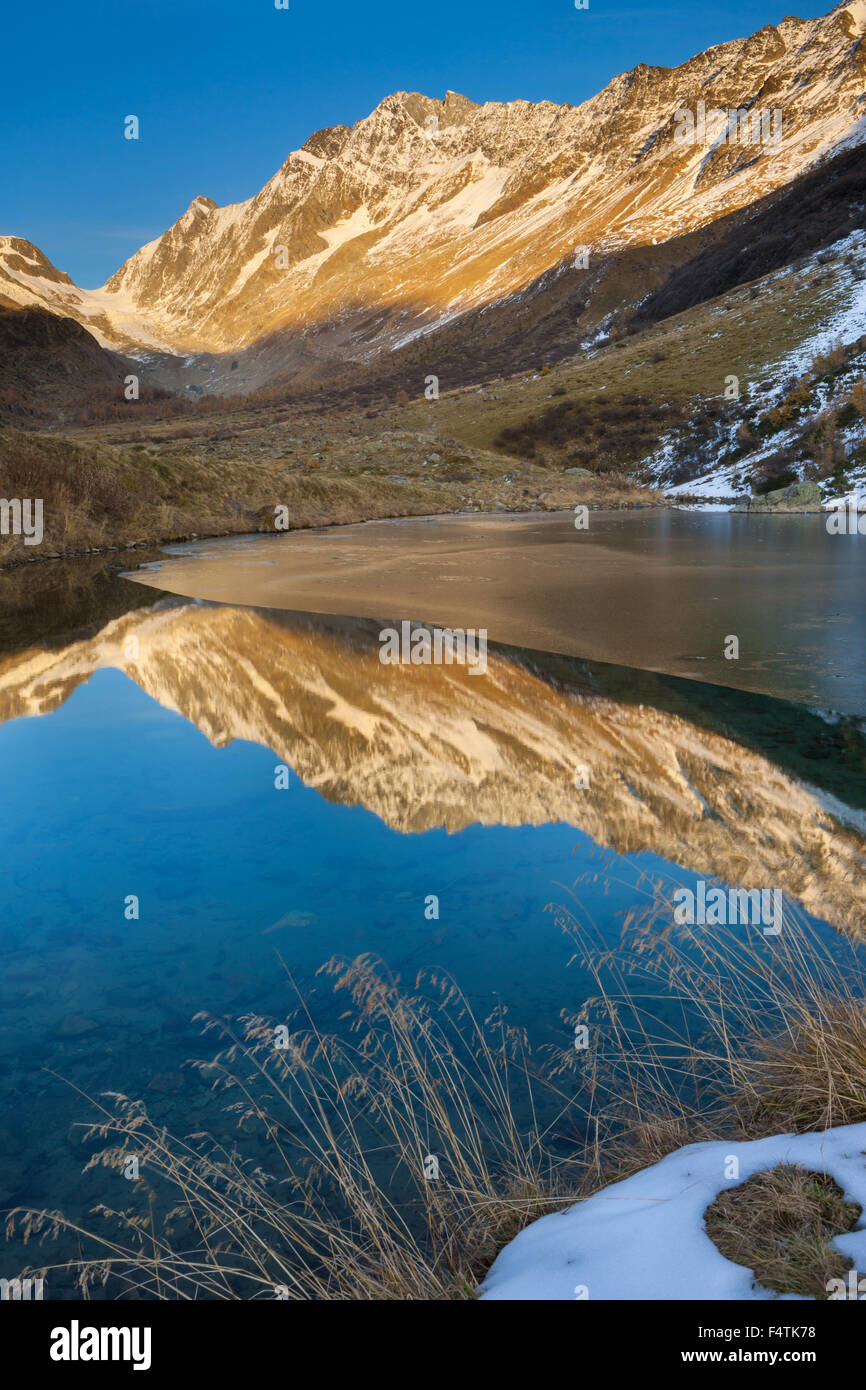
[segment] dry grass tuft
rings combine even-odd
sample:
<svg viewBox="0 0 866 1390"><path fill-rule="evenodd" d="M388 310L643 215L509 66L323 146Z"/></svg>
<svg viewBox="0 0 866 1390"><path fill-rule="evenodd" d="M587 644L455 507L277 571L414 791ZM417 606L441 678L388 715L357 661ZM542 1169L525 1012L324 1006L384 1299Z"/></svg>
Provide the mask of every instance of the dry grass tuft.
<svg viewBox="0 0 866 1390"><path fill-rule="evenodd" d="M866 1121L866 972L858 947L813 924L802 911L787 903L780 935L767 935L755 926L679 926L671 922L671 885L648 877L640 884L647 906L628 912L617 949L604 948L596 927L582 909L578 884L564 890L573 901L555 908L559 924L576 943L575 959L594 976L598 988L568 1025L584 1022L597 1042L587 1054L564 1053L555 1072L570 1072L583 1088L586 1112L595 1135L596 1169L609 1180L643 1168L685 1143L809 1131Z"/></svg>
<svg viewBox="0 0 866 1390"><path fill-rule="evenodd" d="M705 1217L707 1233L725 1257L752 1270L758 1283L779 1293L826 1300L828 1282L845 1276L852 1262L830 1245L833 1236L852 1230L862 1213L859 1206L846 1202L839 1186L826 1175L810 1172L797 1165L784 1165L758 1174L740 1186L722 1193L708 1209Z"/></svg>
<svg viewBox="0 0 866 1390"><path fill-rule="evenodd" d="M670 886L647 877L639 884L646 906L626 914L619 946L611 949L583 908L578 883L562 889L571 902L550 907L598 987L574 1016L563 1013L566 1043L535 1054L501 1008L481 1020L449 978L420 977L411 993L373 958L331 962L324 971L349 1004L334 1035L321 1033L303 1004L285 1024L247 1015L237 1025L202 1017L227 1043L212 1063L199 1063L243 1133L262 1136L270 1161L252 1161L203 1132L174 1137L150 1119L143 1102L116 1095L102 1102L89 1138L104 1143L88 1165L120 1169L137 1154L141 1172L129 1210L97 1209L119 1235L88 1231L57 1213L16 1211L8 1229L27 1239L72 1234L86 1253L72 1265L83 1296L125 1293L161 1298L349 1300L471 1299L497 1252L528 1222L649 1165L687 1142L746 1139L866 1120L866 979L856 947L832 938L789 907L778 936L764 936L759 927L683 927L671 922ZM822 1289L831 1273L825 1235L847 1228L849 1211L822 1179L774 1177L729 1194L711 1218L722 1239L741 1240L737 1262L755 1266L762 1281L795 1278ZM803 1238L786 1231L787 1212L795 1212ZM584 1025L592 1042L583 1050L573 1040ZM424 1173L430 1155L438 1161L438 1179Z"/></svg>
<svg viewBox="0 0 866 1390"><path fill-rule="evenodd" d="M201 1132L176 1139L151 1120L142 1102L114 1094L86 1137L105 1144L88 1164L122 1171L132 1155L139 1157L138 1205L125 1211L97 1208L120 1235L88 1233L56 1213L14 1212L8 1227L25 1239L73 1233L91 1253L74 1265L83 1296L99 1288L160 1298L274 1298L336 1300L470 1299L497 1251L529 1221L567 1201L566 1189L536 1127L521 1131L515 1119L518 1096L524 1113L534 1113L533 1081L525 1038L509 1026L501 1010L482 1022L449 980L433 978L427 996L406 993L378 964L367 957L328 965L336 991L350 995L352 1020L348 1038L321 1035L307 1015L300 1030L248 1015L237 1035L224 1023L201 1016L205 1028L226 1035L229 1045L205 1068L244 1132L256 1129L268 1138L274 1171L265 1171ZM424 1175L429 1155L438 1162L438 1179Z"/></svg>

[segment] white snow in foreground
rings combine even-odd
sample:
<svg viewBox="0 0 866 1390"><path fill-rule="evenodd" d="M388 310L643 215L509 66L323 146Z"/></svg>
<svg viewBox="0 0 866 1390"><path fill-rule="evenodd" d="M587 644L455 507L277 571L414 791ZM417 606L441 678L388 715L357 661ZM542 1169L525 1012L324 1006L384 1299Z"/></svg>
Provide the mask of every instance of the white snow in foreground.
<svg viewBox="0 0 866 1390"><path fill-rule="evenodd" d="M682 1300L797 1299L796 1295L778 1295L755 1284L752 1272L726 1259L705 1232L704 1214L720 1192L740 1185L757 1173L787 1163L831 1176L849 1200L860 1204L866 1214L866 1123L809 1134L773 1136L750 1142L721 1142L694 1144L675 1151L660 1162L562 1212L543 1217L524 1229L499 1255L482 1287L481 1298L509 1300L573 1300L581 1298L617 1300ZM855 1230L834 1238L833 1246L852 1260L857 1271L866 1271L866 1216ZM732 1155L739 1160L739 1175L735 1180L724 1177Z"/></svg>

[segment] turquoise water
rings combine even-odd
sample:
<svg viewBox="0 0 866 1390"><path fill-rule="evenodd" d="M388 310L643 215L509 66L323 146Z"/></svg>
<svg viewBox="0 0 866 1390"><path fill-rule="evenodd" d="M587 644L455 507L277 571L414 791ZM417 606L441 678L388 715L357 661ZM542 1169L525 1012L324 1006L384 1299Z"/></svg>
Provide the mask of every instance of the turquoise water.
<svg viewBox="0 0 866 1390"><path fill-rule="evenodd" d="M645 900L646 874L689 885L712 871L729 881L744 845L754 844L753 885L770 882L838 929L863 906L855 877L843 888L821 863L790 881L785 876L805 825L820 818L840 866L861 854L866 761L859 723L822 717L767 698L514 649L491 650L492 695L480 695L477 682L424 671L393 676L376 661L375 625L184 602L102 574L57 625L62 603L44 604L44 636L28 610L26 647L12 623L0 669L0 763L8 791L0 808L0 1007L0 1206L46 1206L80 1218L97 1202L124 1203L120 1176L81 1170L88 1153L75 1123L92 1118L85 1097L111 1090L144 1097L153 1116L177 1133L204 1127L256 1156L259 1140L238 1130L187 1060L215 1051L192 1016L200 1010L231 1018L250 1012L281 1018L293 1005L288 970L322 1028L340 1028L339 1009L316 970L331 957L372 953L410 982L427 966L450 972L480 1012L502 1000L535 1042L570 1046L562 1012L575 1014L592 988L550 906L579 897L581 918L613 945L628 911ZM0 1249L0 1274L13 1278L25 1256L15 1243ZM575 790L571 768L581 761L593 767L589 790ZM287 789L274 786L280 766L289 768ZM424 914L431 894L438 898L438 919ZM139 899L138 919L127 916L130 894ZM52 1296L72 1296L58 1276ZM740 776L742 798L728 795Z"/></svg>

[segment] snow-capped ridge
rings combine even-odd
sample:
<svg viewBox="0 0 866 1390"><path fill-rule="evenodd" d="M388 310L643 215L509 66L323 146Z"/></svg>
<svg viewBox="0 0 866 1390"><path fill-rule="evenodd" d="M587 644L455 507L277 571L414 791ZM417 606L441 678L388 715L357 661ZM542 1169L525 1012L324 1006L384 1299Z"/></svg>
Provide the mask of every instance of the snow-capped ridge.
<svg viewBox="0 0 866 1390"><path fill-rule="evenodd" d="M39 302L75 317L105 342L159 344L180 354L237 351L278 330L289 336L334 329L335 350L364 360L466 312L508 300L571 258L577 245L599 255L620 247L657 244L709 223L781 188L818 161L866 136L863 44L851 40L864 29L866 0L853 0L812 21L790 17L744 38L717 45L671 69L640 63L580 105L523 100L475 102L452 90L442 98L394 91L351 127L336 125L312 133L253 198L223 207L197 195L173 226L130 258L98 291L50 289L50 274L23 276L0 251L0 293L19 302ZM677 113L701 102L727 110L781 110L783 137L771 143L682 145L675 138Z"/></svg>

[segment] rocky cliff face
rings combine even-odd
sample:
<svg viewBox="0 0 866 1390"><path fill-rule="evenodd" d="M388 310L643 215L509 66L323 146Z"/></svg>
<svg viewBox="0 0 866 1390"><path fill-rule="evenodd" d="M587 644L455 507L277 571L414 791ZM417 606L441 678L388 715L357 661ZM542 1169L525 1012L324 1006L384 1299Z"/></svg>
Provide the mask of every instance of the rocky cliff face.
<svg viewBox="0 0 866 1390"><path fill-rule="evenodd" d="M139 251L97 292L85 294L36 259L32 246L22 259L12 238L0 240L0 297L53 299L109 341L162 346L180 352L236 350L274 332L296 336L326 330L326 346L333 355L366 358L471 310L522 293L542 275L573 265L576 250L599 254L626 245L651 245L701 226L780 187L822 157L866 136L866 0L854 0L813 21L788 18L745 39L715 46L674 70L640 65L579 106L519 101L478 105L452 92L442 100L396 92L353 128L337 127L315 133L252 200L223 208L198 196L171 230ZM684 143L678 110L697 112L704 107L781 113L781 138L762 143Z"/></svg>
<svg viewBox="0 0 866 1390"><path fill-rule="evenodd" d="M49 713L101 668L118 668L163 706L183 714L218 748L240 739L267 747L322 796L345 805L363 805L400 833L481 825L571 824L620 854L650 851L679 866L737 884L779 887L809 911L854 934L863 934L865 896L863 819L793 778L767 758L673 714L551 685L522 665L491 652L484 680L459 667L385 667L379 662L378 623L356 620L282 618L254 610L163 601L110 623L93 639L8 657L0 663L0 721ZM590 767L589 787L575 787L576 767Z"/></svg>

